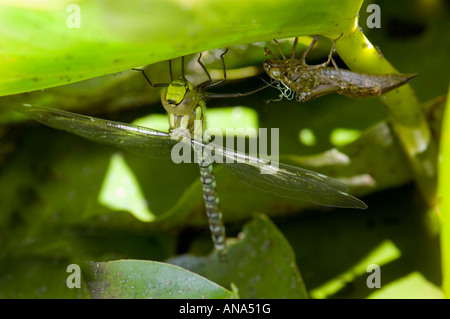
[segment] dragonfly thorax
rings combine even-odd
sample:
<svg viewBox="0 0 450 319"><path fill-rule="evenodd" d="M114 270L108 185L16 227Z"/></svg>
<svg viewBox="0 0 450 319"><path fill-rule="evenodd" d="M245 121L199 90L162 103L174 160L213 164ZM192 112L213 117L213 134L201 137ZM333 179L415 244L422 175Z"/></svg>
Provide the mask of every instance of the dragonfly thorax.
<svg viewBox="0 0 450 319"><path fill-rule="evenodd" d="M171 132L176 129L183 129L188 130L192 136L195 132L200 135L204 131L205 125L205 119L203 113L202 106L197 106L193 111L193 112L187 115L178 115L169 113L169 125L170 123L169 131Z"/></svg>

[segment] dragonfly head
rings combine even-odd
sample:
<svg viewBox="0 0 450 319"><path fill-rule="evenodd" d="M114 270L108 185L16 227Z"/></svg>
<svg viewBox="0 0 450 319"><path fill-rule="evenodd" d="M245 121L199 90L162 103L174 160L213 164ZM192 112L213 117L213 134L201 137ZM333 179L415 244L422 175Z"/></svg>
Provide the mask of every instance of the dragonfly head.
<svg viewBox="0 0 450 319"><path fill-rule="evenodd" d="M173 81L168 87L164 89L161 95L161 101L163 105L167 112L171 114L182 115L186 115L191 114L197 105L198 101L198 93L194 89L191 83L185 79L179 79Z"/></svg>
<svg viewBox="0 0 450 319"><path fill-rule="evenodd" d="M281 70L279 67L279 61L271 60L272 59L268 59L264 61L263 65L264 69L269 76L273 79L278 81L282 80L281 78L282 74Z"/></svg>

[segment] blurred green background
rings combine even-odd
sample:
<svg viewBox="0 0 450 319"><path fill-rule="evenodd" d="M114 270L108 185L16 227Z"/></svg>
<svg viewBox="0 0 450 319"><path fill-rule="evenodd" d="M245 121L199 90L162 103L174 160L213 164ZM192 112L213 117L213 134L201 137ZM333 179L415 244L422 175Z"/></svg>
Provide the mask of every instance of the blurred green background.
<svg viewBox="0 0 450 319"><path fill-rule="evenodd" d="M217 187L229 237L233 238L229 262L222 266L210 252L212 245L205 215L197 165L177 165L165 160L151 159L129 154L27 121L6 107L15 103L31 103L128 123L153 113L148 126L159 129L161 117L166 122L158 91L150 87L139 72L128 71L133 67L150 64L145 71L154 82L169 82L167 62L163 61L185 55L188 78L197 84L206 79L196 61L199 51L207 50L202 59L209 71L220 71L219 55L225 46L230 46L225 58L229 77L225 84L214 91L222 93L251 91L269 79L263 74L264 46L276 50L271 39L321 34L331 37L354 26L354 16L360 7L359 25L369 40L400 73L420 73L410 84L422 104L434 135L438 138L449 78L447 73L450 32L449 6L446 1L397 1L375 1L381 7L381 28L369 29L366 24L368 1L344 1L339 11L327 2L298 1L295 10L289 10L295 1L284 1L255 10L259 2L247 1L236 9L236 15L220 9L228 3L193 1L191 8L178 8L178 2L166 1L177 10L194 12L197 22L179 20L175 29L163 29L167 23L147 17L149 25L163 25L158 29L142 29L133 13L143 8L124 8L115 0L109 6L102 1L88 11L78 32L90 27L90 33L80 33L77 42L71 42L62 34L47 41L32 41L26 48L26 26L16 32L0 27L2 36L17 40L0 46L1 79L0 120L0 298L58 298L149 297L145 290L130 295L130 286L113 277L132 268L121 259L166 262L181 266L209 279L210 297L230 297L234 282L241 298L442 298L442 275L438 218L422 200L412 180L412 173L391 129L384 106L379 99L351 99L337 95L329 95L305 104L293 101L265 102L278 97L279 91L271 88L245 98L208 100L208 118L211 126L245 125L280 129L280 147L281 161L324 173L350 183L351 193L368 203L367 211L323 208L299 201L280 198L250 187L221 167L216 168ZM134 279L137 284L176 274L172 265L151 263L155 271ZM66 284L68 264L82 265L82 289L68 289ZM312 64L325 61L331 41L322 38L307 60ZM40 17L49 28L39 32L53 32L51 21L67 21L66 3L62 3L60 15L45 11ZM369 289L366 283L371 263L381 266L381 289ZM2 1L3 18L31 14L22 7ZM121 202L114 194L125 180L129 196ZM211 27L218 34L202 33L201 25L219 21ZM94 33L99 26L111 27L110 34ZM285 53L290 52L292 40L280 42ZM298 52L304 50L311 38L301 38ZM147 267L134 262L132 275ZM16 59L14 53L27 50L26 59ZM114 286L114 294L104 290L105 282ZM178 74L180 58L173 62L174 74ZM89 42L103 36L105 45ZM158 1L144 1L142 5L157 6ZM235 113L242 114L241 122L235 123ZM142 221L142 216L152 216L153 222ZM84 1L71 1L80 4L82 18ZM65 45L58 51L58 40ZM88 25L97 18L98 25ZM346 66L337 56L339 66ZM170 10L166 3L161 10Z"/></svg>

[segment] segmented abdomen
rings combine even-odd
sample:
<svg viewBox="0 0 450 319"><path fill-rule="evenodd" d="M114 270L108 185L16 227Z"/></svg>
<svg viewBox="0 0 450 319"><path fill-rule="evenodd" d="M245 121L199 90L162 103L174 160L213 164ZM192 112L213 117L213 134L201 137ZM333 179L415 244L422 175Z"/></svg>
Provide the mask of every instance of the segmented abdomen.
<svg viewBox="0 0 450 319"><path fill-rule="evenodd" d="M221 258L225 256L227 249L225 241L226 239L225 229L222 218L222 214L219 207L219 200L216 188L215 178L212 169L212 163L209 161L204 161L199 163L201 180L203 189L203 196L205 201L206 211L209 223L209 227L211 231L212 240L218 253Z"/></svg>
<svg viewBox="0 0 450 319"><path fill-rule="evenodd" d="M417 75L418 74L402 74L398 73L386 74L363 74L343 69L337 70L334 68L328 67L320 70L324 77L334 80L340 85L337 91L339 93L351 97L362 97L375 96L383 94L401 86Z"/></svg>

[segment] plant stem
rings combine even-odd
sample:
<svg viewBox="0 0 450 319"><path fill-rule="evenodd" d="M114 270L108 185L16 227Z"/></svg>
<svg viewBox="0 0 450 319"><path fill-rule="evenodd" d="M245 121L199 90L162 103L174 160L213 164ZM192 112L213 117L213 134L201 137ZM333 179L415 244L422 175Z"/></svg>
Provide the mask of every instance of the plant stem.
<svg viewBox="0 0 450 319"><path fill-rule="evenodd" d="M433 137L429 126L420 104L414 92L408 83L399 88L379 97L387 109L392 127L409 160L412 169L415 176L415 180L423 196L430 206L436 208L436 187L437 183L436 179L437 173L437 144ZM380 53L368 40L357 26L352 33L344 35L336 44L336 49L341 57L350 69L356 72L371 74L397 73L398 72Z"/></svg>
<svg viewBox="0 0 450 319"><path fill-rule="evenodd" d="M441 252L442 256L441 258L443 278L442 288L443 288L444 297L450 299L450 186L448 182L450 179L450 86L449 88L449 92L447 96L446 108L444 116L442 133L441 137L440 146L439 178L439 183L438 187L440 202L440 211L442 219L441 234Z"/></svg>

